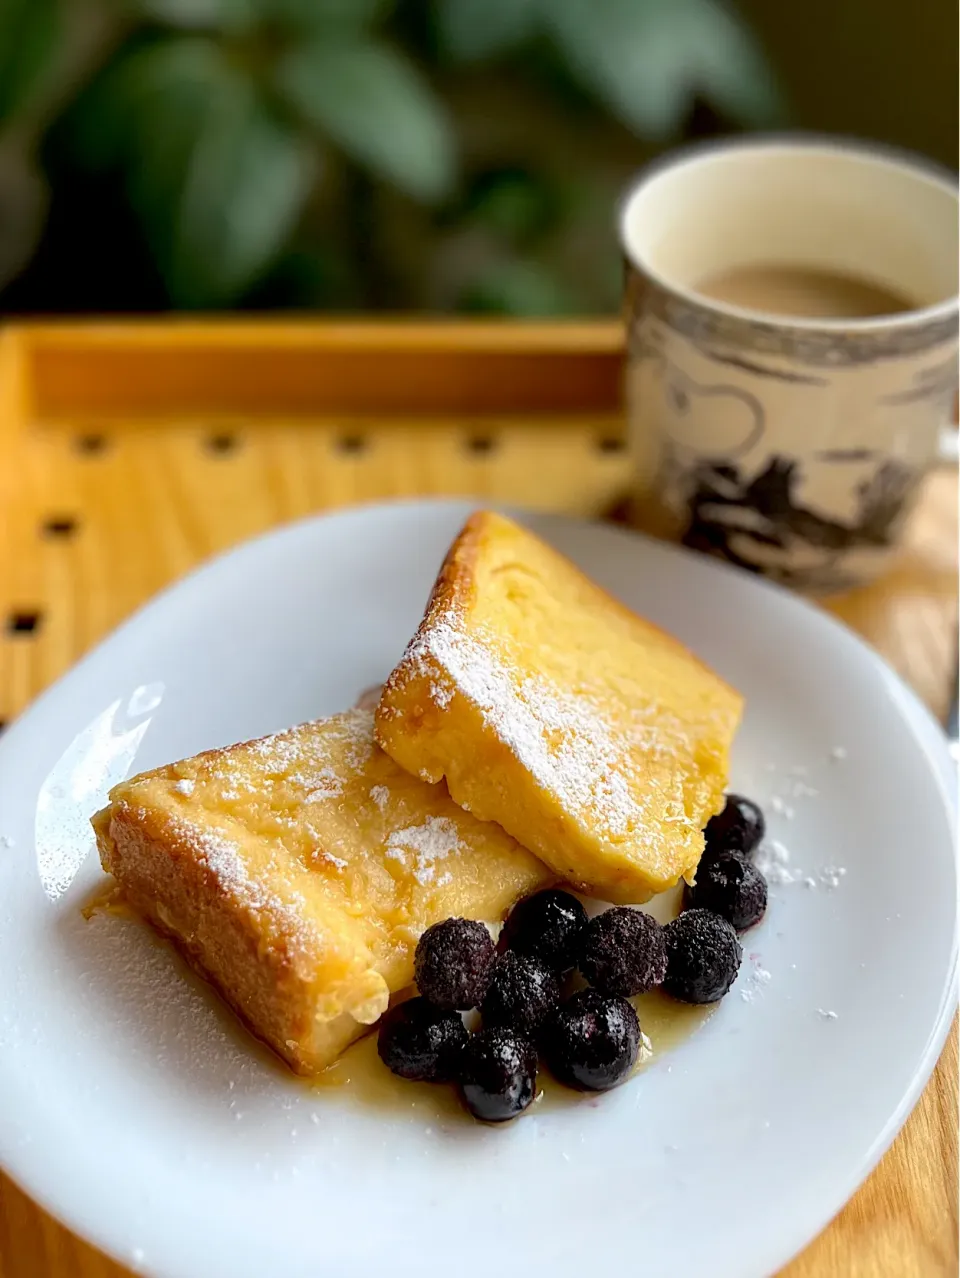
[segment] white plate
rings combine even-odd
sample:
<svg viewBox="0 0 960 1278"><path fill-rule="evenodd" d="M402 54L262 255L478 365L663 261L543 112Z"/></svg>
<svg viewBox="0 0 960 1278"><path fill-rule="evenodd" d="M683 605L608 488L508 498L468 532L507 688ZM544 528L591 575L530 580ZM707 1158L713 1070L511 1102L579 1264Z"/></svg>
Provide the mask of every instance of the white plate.
<svg viewBox="0 0 960 1278"><path fill-rule="evenodd" d="M597 1102L538 1112L500 1130L459 1122L433 1128L420 1112L371 1111L288 1076L234 1028L231 1018L138 924L105 916L85 924L77 909L99 877L87 820L113 782L133 771L342 708L390 668L415 626L440 558L471 506L445 501L357 509L285 528L213 562L154 601L43 697L0 742L0 1163L24 1188L75 1230L141 1272L179 1278L302 1278L424 1274L448 1268L472 1276L604 1273L759 1275L775 1270L820 1230L874 1165L913 1106L938 1056L954 1004L956 888L950 795L955 781L941 733L915 698L867 647L821 612L755 579L611 528L530 514L527 521L628 604L677 634L747 695L747 713L736 747L732 785L768 805L775 794L794 816L770 812L772 831L813 884L776 885L766 921L748 937L743 971L733 992L699 1032L633 1082Z"/></svg>

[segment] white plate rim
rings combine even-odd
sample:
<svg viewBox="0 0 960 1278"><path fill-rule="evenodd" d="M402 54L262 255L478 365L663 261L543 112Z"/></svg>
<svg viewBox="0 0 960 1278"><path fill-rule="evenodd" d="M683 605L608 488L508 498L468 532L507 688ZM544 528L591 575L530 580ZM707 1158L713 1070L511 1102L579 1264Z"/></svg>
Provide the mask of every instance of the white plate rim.
<svg viewBox="0 0 960 1278"><path fill-rule="evenodd" d="M703 557L683 547L650 539L632 530L595 519L586 519L499 502L462 498L405 497L384 501L372 501L318 512L262 532L212 556L153 595L37 697L4 731L0 757L30 721L44 712L64 684L98 662L161 602L185 585L215 571L222 562L262 542L294 537L306 527L332 520L358 518L390 508L426 508L460 512L463 518L475 510L493 509L543 525L590 524L631 543L638 540L679 559L703 561ZM954 923L949 966L944 978L939 1012L908 1087L854 1170L844 1178L841 1201L834 1181L830 1191L811 1192L809 1208L779 1233L780 1245L769 1244L767 1271L779 1269L802 1252L844 1208L893 1143L930 1080L951 1027L958 1001L958 952L960 921ZM890 688L895 689L902 712L924 739L927 757L955 829L957 803L956 772L941 727L917 694L861 636L833 615L814 607L821 622L857 647L864 658L882 672ZM70 1195L47 1193L43 1168L53 1155L37 1160L17 1147L0 1108L0 1168L28 1196L55 1219L121 1265L130 1265L130 1255L117 1249L106 1228L92 1227L82 1208L65 1201ZM711 568L779 596L784 607L805 611L813 605L776 583L744 573L718 560L710 560ZM180 1274L152 1266L142 1270L161 1278L183 1278Z"/></svg>

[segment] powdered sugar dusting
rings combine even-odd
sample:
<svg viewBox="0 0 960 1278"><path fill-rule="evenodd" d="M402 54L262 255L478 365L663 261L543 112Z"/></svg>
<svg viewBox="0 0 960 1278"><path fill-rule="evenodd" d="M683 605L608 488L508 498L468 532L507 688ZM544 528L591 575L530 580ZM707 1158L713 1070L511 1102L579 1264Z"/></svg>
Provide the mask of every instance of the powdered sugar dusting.
<svg viewBox="0 0 960 1278"><path fill-rule="evenodd" d="M421 824L392 832L387 839L386 850L387 857L396 860L409 869L420 885L439 884L450 881L451 875L447 873L437 880L437 864L461 849L461 845L458 828L453 821L445 817L430 816Z"/></svg>
<svg viewBox="0 0 960 1278"><path fill-rule="evenodd" d="M770 805L773 812L781 816L786 820L792 820L794 815L794 809L785 803L783 799L778 795L774 795L770 801Z"/></svg>
<svg viewBox="0 0 960 1278"><path fill-rule="evenodd" d="M825 866L818 871L818 881L821 886L828 888L835 888L839 886L841 881L847 872L845 867L839 866Z"/></svg>
<svg viewBox="0 0 960 1278"><path fill-rule="evenodd" d="M819 792L816 788L809 785L805 782L801 781L796 781L792 787L792 794L794 798L815 797Z"/></svg>
<svg viewBox="0 0 960 1278"><path fill-rule="evenodd" d="M267 774L285 775L295 784L303 788L307 801L317 801L338 796L346 779L362 770L368 762L373 749L373 713L369 710L354 709L324 722L324 734L309 733L309 724L265 737L247 747L252 755L265 763ZM343 751L343 766L335 770L328 763L332 745Z"/></svg>
<svg viewBox="0 0 960 1278"><path fill-rule="evenodd" d="M370 797L381 811L384 811L390 799L390 793L389 788L383 785L376 785L370 788Z"/></svg>
<svg viewBox="0 0 960 1278"><path fill-rule="evenodd" d="M756 866L771 884L780 885L790 884L797 881L801 875L790 868L790 852L780 841L771 839L760 848L755 859Z"/></svg>
<svg viewBox="0 0 960 1278"><path fill-rule="evenodd" d="M430 696L439 709L445 709L449 704L453 695L453 689L435 682L430 685Z"/></svg>
<svg viewBox="0 0 960 1278"><path fill-rule="evenodd" d="M331 767L323 767L316 771L305 775L296 774L291 778L294 782L304 786L306 790L304 801L310 803L321 801L337 797L342 793L344 778Z"/></svg>
<svg viewBox="0 0 960 1278"><path fill-rule="evenodd" d="M298 943L305 949L317 939L314 929L308 924L306 903L300 893L291 890L288 899L284 899L270 889L263 879L251 877L239 846L225 834L173 817L182 837L187 840L196 848L209 871L214 875L221 890L255 914L265 914L271 917Z"/></svg>
<svg viewBox="0 0 960 1278"><path fill-rule="evenodd" d="M311 731L313 725L309 723L267 736L242 747L254 762L253 776L235 767L231 753L205 761L201 780L219 783L221 797L229 801L262 793L265 785L284 780L302 792L299 796L304 803L318 803L338 798L347 782L364 769L373 751L373 711L355 709L325 721L323 733ZM338 753L337 767L331 766L330 759L333 749Z"/></svg>
<svg viewBox="0 0 960 1278"><path fill-rule="evenodd" d="M784 844L775 839L768 839L757 852L755 864L764 875L771 886L782 886L798 884L808 889L824 888L830 890L838 888L847 874L846 867L827 864L811 873L800 868L792 863L790 852Z"/></svg>
<svg viewBox="0 0 960 1278"><path fill-rule="evenodd" d="M447 620L428 626L408 649L404 668L429 676L434 685L437 664L453 681L455 688L480 708L487 724L510 749L539 785L556 795L565 809L582 814L607 837L618 839L630 837L648 845L657 841L661 822L689 823L681 792L637 795L631 791L629 748L615 740L602 711L587 691L557 687L540 674L520 678L493 655L493 641L486 642L482 631L467 633ZM678 748L660 722L656 731L638 715L630 731L646 757L668 756Z"/></svg>
<svg viewBox="0 0 960 1278"><path fill-rule="evenodd" d="M762 995L765 988L771 981L771 973L761 965L759 955L751 954L749 960L751 967L740 989L741 999L746 1002L752 1002Z"/></svg>
<svg viewBox="0 0 960 1278"><path fill-rule="evenodd" d="M172 788L178 793L185 796L191 796L194 792L195 786L195 782L188 778L178 780Z"/></svg>

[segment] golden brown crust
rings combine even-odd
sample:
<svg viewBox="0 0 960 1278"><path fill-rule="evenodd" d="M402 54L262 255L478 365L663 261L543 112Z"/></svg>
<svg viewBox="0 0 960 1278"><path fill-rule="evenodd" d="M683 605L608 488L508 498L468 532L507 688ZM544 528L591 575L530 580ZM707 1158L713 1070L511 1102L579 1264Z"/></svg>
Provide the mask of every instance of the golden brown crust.
<svg viewBox="0 0 960 1278"><path fill-rule="evenodd" d="M174 943L181 953L215 988L257 1037L261 1038L298 1073L310 1074L324 1068L364 1027L346 1015L323 1027L316 1019L316 991L291 935L275 934L268 945L233 906L217 878L183 832L157 812L140 812L120 806L103 810L93 820L103 868L115 876L129 905Z"/></svg>
<svg viewBox="0 0 960 1278"><path fill-rule="evenodd" d="M414 635L407 646L407 652L413 649L438 619L451 613L463 616L468 610L469 601L476 591L475 567L479 557L479 544L488 517L493 512L479 511L469 517L447 552L430 593L423 616ZM379 727L380 708L405 674L404 658L386 679L376 713L376 720Z"/></svg>

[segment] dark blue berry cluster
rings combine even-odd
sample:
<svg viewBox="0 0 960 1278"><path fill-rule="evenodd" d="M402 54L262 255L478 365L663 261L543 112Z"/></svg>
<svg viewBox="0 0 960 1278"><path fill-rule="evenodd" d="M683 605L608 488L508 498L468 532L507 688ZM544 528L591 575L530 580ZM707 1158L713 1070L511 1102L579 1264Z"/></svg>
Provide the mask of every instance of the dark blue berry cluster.
<svg viewBox="0 0 960 1278"><path fill-rule="evenodd" d="M721 813L711 819L705 830L705 847L697 871L696 884L684 890L684 912L665 929L667 952L667 973L663 989L678 1000L701 1004L715 1002L725 995L737 976L743 952L737 934L760 922L767 908L767 881L752 860L765 832L765 820L759 805L742 796L730 794Z"/></svg>
<svg viewBox="0 0 960 1278"><path fill-rule="evenodd" d="M579 1090L606 1091L630 1075L640 1051L641 1030L631 998L660 986L677 1000L705 1004L722 998L736 978L742 955L737 933L759 921L766 909L766 881L750 860L764 832L764 817L755 803L731 794L723 812L709 822L696 886L686 889L684 912L666 927L632 907L613 907L589 920L579 899L562 889L544 890L518 903L505 924L497 948L483 923L451 917L429 928L420 939L415 956L415 978L420 995L394 1008L381 1022L378 1047L381 1059L393 1072L406 1079L457 1083L466 1108L478 1119L496 1123L518 1116L534 1101L540 1056L558 1080ZM563 984L576 968L590 985L563 998ZM479 1008L483 1028L469 1034L460 1013Z"/></svg>

